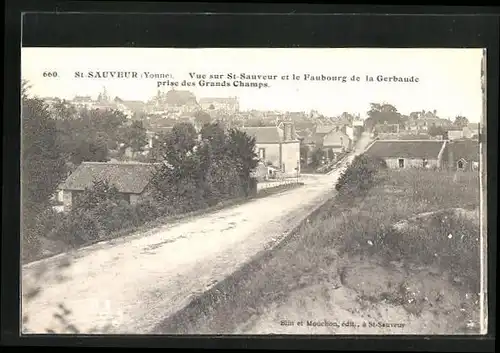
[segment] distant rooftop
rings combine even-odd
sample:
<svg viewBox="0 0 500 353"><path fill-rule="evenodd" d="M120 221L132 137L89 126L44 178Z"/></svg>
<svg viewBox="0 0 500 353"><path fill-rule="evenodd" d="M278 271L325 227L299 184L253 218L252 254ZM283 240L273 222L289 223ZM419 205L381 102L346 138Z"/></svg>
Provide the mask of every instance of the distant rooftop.
<svg viewBox="0 0 500 353"><path fill-rule="evenodd" d="M283 137L283 131L275 126L270 127L246 127L240 129L248 135L255 138L256 143L278 143L282 141Z"/></svg>

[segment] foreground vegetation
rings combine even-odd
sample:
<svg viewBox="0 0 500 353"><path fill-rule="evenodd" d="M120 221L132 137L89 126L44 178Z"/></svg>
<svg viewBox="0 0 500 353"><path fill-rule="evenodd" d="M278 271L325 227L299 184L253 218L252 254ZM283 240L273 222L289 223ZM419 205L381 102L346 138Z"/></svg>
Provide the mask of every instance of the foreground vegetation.
<svg viewBox="0 0 500 353"><path fill-rule="evenodd" d="M409 170L387 170L383 162L362 157L357 158L337 184L338 194L302 225L283 247L267 258L248 265L244 275L222 284L217 290L223 300L213 293L203 299L184 314L165 323L158 331L164 332L195 333L253 333L262 332L304 333L279 325L279 318L297 318L318 315L317 320L329 315L339 319L384 317L395 322L406 322L407 333L428 332L440 333L466 332L471 318L477 319L478 309L477 294L479 290L479 228L478 224L479 186L478 173L455 173L447 171ZM472 219L457 217L450 211L457 208L470 210L473 215ZM233 323L217 320L227 315L240 318ZM425 213L425 220L412 223L412 217ZM410 227L400 228L395 226L409 220ZM345 333L361 333L360 328ZM390 329L382 330L378 333L390 333ZM254 331L246 330L253 325ZM247 293L243 297L236 293Z"/></svg>

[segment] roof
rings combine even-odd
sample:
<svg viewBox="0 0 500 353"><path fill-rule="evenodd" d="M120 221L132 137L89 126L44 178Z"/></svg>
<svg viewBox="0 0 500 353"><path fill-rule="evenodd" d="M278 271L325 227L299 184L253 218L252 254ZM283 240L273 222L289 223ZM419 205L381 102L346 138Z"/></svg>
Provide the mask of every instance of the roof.
<svg viewBox="0 0 500 353"><path fill-rule="evenodd" d="M468 128L472 130L478 130L479 128L479 123L468 123L467 125L467 129Z"/></svg>
<svg viewBox="0 0 500 353"><path fill-rule="evenodd" d="M91 96L75 96L73 100L74 101L83 101L88 102L92 101L92 100Z"/></svg>
<svg viewBox="0 0 500 353"><path fill-rule="evenodd" d="M334 141L328 141L326 140L329 136L330 138L333 136L338 135L335 137L341 138L345 138L347 142L348 141L351 141L350 140L349 136L345 133L341 131L331 131L330 133L323 135L323 138L322 143L323 147L327 147L342 146L342 145L339 140L339 142L338 143Z"/></svg>
<svg viewBox="0 0 500 353"><path fill-rule="evenodd" d="M280 143L283 138L283 131L275 126L270 127L246 127L240 129L248 135L255 138L256 143Z"/></svg>
<svg viewBox="0 0 500 353"><path fill-rule="evenodd" d="M434 140L377 140L366 152L367 155L384 158L437 158L442 147L443 147L444 141Z"/></svg>
<svg viewBox="0 0 500 353"><path fill-rule="evenodd" d="M479 151L479 142L474 140L456 140L448 143L447 148L452 153L454 161L463 158L468 161L479 161L480 152Z"/></svg>
<svg viewBox="0 0 500 353"><path fill-rule="evenodd" d="M105 180L117 187L118 191L122 193L128 193L141 194L150 181L155 168L155 164L137 163L121 163L99 162L82 162L77 168L66 180L59 188L63 190L69 190L82 191L92 186L95 180Z"/></svg>
<svg viewBox="0 0 500 353"><path fill-rule="evenodd" d="M238 103L238 99L235 97L205 97L199 99L200 104L218 103L227 104L236 104Z"/></svg>
<svg viewBox="0 0 500 353"><path fill-rule="evenodd" d="M140 112L140 111L144 110L146 104L145 103L141 101L137 101L133 100L134 101L127 100L129 101L123 101L123 99L120 103L127 107L129 109L136 112Z"/></svg>
<svg viewBox="0 0 500 353"><path fill-rule="evenodd" d="M315 129L315 133L318 134L324 134L328 133L334 129L339 125L317 125Z"/></svg>

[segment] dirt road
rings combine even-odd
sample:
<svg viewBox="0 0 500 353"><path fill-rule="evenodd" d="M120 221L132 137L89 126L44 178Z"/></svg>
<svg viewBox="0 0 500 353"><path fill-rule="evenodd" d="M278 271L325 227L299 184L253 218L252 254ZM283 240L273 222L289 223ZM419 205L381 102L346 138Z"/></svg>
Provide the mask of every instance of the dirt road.
<svg viewBox="0 0 500 353"><path fill-rule="evenodd" d="M25 265L22 269L22 315L29 316L22 333L68 332L91 333L144 334L150 332L158 322L188 304L192 299L232 273L256 254L278 242L310 212L329 197L340 172L327 175L301 176L302 187L194 218L158 228L147 233L100 243L79 250L72 254L64 254ZM31 293L38 288L43 288L39 294L27 301ZM361 141L357 153L367 145L367 139ZM66 312L67 323L61 323L62 310Z"/></svg>

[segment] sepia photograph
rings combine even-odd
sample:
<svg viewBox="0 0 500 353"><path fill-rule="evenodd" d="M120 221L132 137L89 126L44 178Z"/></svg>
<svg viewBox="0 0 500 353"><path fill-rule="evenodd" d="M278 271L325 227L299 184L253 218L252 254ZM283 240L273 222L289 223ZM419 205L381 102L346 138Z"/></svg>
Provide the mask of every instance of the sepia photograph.
<svg viewBox="0 0 500 353"><path fill-rule="evenodd" d="M479 48L116 48L21 47L21 334L296 335L476 335L488 332L486 253L486 50Z"/></svg>

